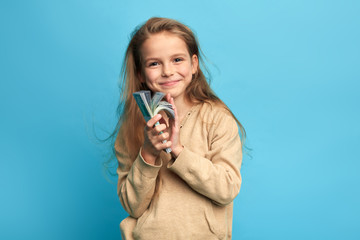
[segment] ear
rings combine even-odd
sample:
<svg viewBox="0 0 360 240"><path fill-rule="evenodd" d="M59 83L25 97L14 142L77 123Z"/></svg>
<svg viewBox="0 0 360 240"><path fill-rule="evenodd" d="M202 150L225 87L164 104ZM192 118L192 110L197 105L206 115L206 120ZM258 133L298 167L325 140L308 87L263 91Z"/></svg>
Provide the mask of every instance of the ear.
<svg viewBox="0 0 360 240"><path fill-rule="evenodd" d="M196 54L195 53L192 57L192 74L193 74L197 73L199 64L199 62L198 58Z"/></svg>

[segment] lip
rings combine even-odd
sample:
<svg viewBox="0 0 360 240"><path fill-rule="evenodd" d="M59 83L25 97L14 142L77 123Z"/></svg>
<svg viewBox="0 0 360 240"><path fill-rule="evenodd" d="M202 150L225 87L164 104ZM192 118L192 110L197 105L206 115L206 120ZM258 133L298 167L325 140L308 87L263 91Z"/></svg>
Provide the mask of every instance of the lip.
<svg viewBox="0 0 360 240"><path fill-rule="evenodd" d="M175 85L179 82L181 81L179 80L170 80L172 81L168 81L160 83L159 84L159 85L167 87L170 87Z"/></svg>

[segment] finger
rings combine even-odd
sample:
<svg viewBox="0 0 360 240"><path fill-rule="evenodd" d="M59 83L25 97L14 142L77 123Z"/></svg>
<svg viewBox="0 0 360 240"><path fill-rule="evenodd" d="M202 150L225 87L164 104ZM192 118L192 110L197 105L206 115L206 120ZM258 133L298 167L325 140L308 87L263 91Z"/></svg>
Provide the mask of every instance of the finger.
<svg viewBox="0 0 360 240"><path fill-rule="evenodd" d="M158 151L161 151L163 148L162 144L163 146L163 143L161 142L157 142L154 144L154 148Z"/></svg>
<svg viewBox="0 0 360 240"><path fill-rule="evenodd" d="M166 129L168 127L164 124L160 124L154 127L154 129L155 133L158 134Z"/></svg>
<svg viewBox="0 0 360 240"><path fill-rule="evenodd" d="M166 141L168 142L160 142L158 146L159 148L159 150L163 150L167 148L170 148L172 144L172 142L170 141Z"/></svg>
<svg viewBox="0 0 360 240"><path fill-rule="evenodd" d="M171 103L170 102L171 97L170 93L167 93L165 97L167 102Z"/></svg>
<svg viewBox="0 0 360 240"><path fill-rule="evenodd" d="M161 114L158 114L156 115L148 121L146 125L147 125L148 128L153 128L153 127L157 121L158 122L162 117Z"/></svg>
<svg viewBox="0 0 360 240"><path fill-rule="evenodd" d="M168 123L166 122L164 118L161 118L159 121L160 124L165 124L166 126L167 127L168 127Z"/></svg>
<svg viewBox="0 0 360 240"><path fill-rule="evenodd" d="M154 148L159 151L163 150L167 148L171 147L172 144L171 141L166 141L168 142L158 142L154 144Z"/></svg>
<svg viewBox="0 0 360 240"><path fill-rule="evenodd" d="M175 113L175 116L177 116L177 111L174 101L175 100L171 97L169 100L169 102L172 106Z"/></svg>
<svg viewBox="0 0 360 240"><path fill-rule="evenodd" d="M159 138L161 142L168 139L169 137L169 133L165 132L161 134L157 137Z"/></svg>
<svg viewBox="0 0 360 240"><path fill-rule="evenodd" d="M170 104L172 104L174 112L175 117L174 122L176 128L178 125L178 115L177 110L175 105L174 100L173 98L170 98Z"/></svg>

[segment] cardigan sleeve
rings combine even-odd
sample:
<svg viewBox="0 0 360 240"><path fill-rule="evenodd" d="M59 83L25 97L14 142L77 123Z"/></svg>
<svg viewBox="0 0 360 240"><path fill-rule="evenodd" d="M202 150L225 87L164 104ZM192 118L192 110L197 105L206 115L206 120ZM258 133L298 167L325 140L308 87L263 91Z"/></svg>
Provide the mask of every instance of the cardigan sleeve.
<svg viewBox="0 0 360 240"><path fill-rule="evenodd" d="M237 125L233 117L228 114L223 114L215 120L213 126L209 132L210 147L208 152L205 157L198 155L185 146L183 150L179 155L176 160L170 161L167 167L184 180L192 189L212 200L215 204L224 205L230 204L240 191L241 181L240 169L242 160L242 148Z"/></svg>
<svg viewBox="0 0 360 240"><path fill-rule="evenodd" d="M131 216L135 218L139 218L149 206L155 191L156 179L162 164L160 158L155 165L151 165L145 162L140 153L141 148L138 155L133 162L121 149L120 145L115 145L115 151L118 163L117 173L118 175L118 179L117 192L121 203L124 208L129 214Z"/></svg>

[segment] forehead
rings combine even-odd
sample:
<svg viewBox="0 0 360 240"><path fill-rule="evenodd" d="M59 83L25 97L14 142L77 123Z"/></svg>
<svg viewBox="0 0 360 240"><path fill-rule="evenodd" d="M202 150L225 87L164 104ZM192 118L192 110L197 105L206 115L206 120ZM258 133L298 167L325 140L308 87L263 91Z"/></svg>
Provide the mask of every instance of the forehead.
<svg viewBox="0 0 360 240"><path fill-rule="evenodd" d="M160 33L153 34L146 40L145 40L141 47L141 54L144 58L153 57L162 57L171 56L177 54L188 54L187 46L184 40L176 35L172 33L166 32L162 32Z"/></svg>

